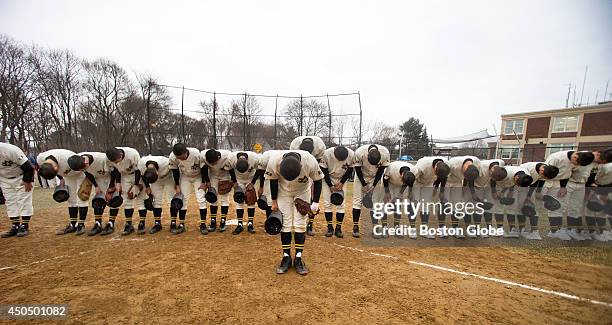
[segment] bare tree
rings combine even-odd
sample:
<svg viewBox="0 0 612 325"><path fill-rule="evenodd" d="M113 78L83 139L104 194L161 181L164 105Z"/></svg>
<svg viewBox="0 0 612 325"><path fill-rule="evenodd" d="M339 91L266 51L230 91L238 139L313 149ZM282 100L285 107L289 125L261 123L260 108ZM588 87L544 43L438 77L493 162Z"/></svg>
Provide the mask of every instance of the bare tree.
<svg viewBox="0 0 612 325"><path fill-rule="evenodd" d="M282 113L285 115L285 122L290 127L296 130L302 135L315 135L324 137L327 136L327 131L330 126L329 123L329 114L327 105L314 99L295 99L289 103Z"/></svg>

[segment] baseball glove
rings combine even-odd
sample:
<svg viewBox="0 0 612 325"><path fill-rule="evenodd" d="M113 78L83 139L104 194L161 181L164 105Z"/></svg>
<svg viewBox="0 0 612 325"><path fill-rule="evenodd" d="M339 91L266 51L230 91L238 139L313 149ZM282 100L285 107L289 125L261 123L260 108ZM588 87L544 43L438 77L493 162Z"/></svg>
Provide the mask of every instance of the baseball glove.
<svg viewBox="0 0 612 325"><path fill-rule="evenodd" d="M0 190L0 205L4 205L6 201L1 189Z"/></svg>
<svg viewBox="0 0 612 325"><path fill-rule="evenodd" d="M294 204L298 212L302 215L313 215L310 205L308 202L303 200L299 198L297 198L294 200Z"/></svg>
<svg viewBox="0 0 612 325"><path fill-rule="evenodd" d="M93 185L89 179L85 178L81 184L78 191L78 196L81 201L88 201L90 197L92 191Z"/></svg>
<svg viewBox="0 0 612 325"><path fill-rule="evenodd" d="M251 186L248 186L246 189L246 199L245 201L247 205L254 205L257 201L257 194L255 188Z"/></svg>
<svg viewBox="0 0 612 325"><path fill-rule="evenodd" d="M225 180L227 181L219 181L217 190L220 195L223 195L229 193L232 189L234 185L233 182L229 181Z"/></svg>

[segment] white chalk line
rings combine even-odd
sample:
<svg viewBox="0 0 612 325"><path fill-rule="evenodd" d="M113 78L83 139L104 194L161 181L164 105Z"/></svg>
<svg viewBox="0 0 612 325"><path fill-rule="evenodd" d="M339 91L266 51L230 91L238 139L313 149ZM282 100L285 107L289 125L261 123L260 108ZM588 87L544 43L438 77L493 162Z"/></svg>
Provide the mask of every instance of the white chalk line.
<svg viewBox="0 0 612 325"><path fill-rule="evenodd" d="M612 303L609 303L597 300L582 297L562 292L536 287L534 286L497 278L453 269L432 264L425 263L417 261L410 260L406 261L410 264L426 267L442 271L473 277L480 279L502 284L519 287L525 289L573 300L589 302L593 304L606 306L612 308ZM376 253L374 252L368 252L364 250L333 243L334 245L342 248L365 253L374 256L387 258L396 260L400 260L400 258L394 256Z"/></svg>
<svg viewBox="0 0 612 325"><path fill-rule="evenodd" d="M75 256L65 255L60 255L53 257L44 259L20 265L8 266L4 267L0 267L0 271L8 270L13 269L19 268L26 267L47 262L59 259L66 258L70 258ZM84 252L79 252L79 255L82 255L92 251L86 251Z"/></svg>

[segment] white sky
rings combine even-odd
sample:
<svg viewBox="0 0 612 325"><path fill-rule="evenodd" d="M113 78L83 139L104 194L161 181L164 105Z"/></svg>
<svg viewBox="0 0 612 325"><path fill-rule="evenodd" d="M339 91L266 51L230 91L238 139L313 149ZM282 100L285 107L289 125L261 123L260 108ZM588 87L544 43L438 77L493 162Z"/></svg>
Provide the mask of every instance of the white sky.
<svg viewBox="0 0 612 325"><path fill-rule="evenodd" d="M576 83L579 94L586 63L590 68L583 100L593 102L597 88L601 102L606 81L612 78L612 1L569 0L533 1L229 1L14 1L0 0L0 31L20 41L55 48L67 48L84 58L106 57L116 61L129 71L148 72L158 77L162 83L210 90L275 94L313 94L361 91L365 119L396 124L412 116L421 119L435 138L451 137L492 127L493 122L499 127L499 114L564 107L568 82ZM346 113L358 110L356 102L334 105ZM265 102L267 114L272 111L271 103ZM612 81L607 92L612 92Z"/></svg>

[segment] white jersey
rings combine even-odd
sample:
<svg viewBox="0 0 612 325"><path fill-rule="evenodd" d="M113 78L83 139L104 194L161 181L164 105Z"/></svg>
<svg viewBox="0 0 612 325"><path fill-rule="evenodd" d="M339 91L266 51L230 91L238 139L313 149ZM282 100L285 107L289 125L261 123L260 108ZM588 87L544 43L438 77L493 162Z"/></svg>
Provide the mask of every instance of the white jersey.
<svg viewBox="0 0 612 325"><path fill-rule="evenodd" d="M514 181L514 177L517 173L522 172L523 172L528 175L530 174L528 170L526 168L519 166L505 166L506 172L507 170L507 175L503 180L499 181L496 182L496 186L501 188L512 187L516 185Z"/></svg>
<svg viewBox="0 0 612 325"><path fill-rule="evenodd" d="M128 147L115 147L118 149L122 150L124 154L123 159L119 163L115 163L111 161L108 162L114 167L120 174L125 175L133 174L137 169L138 161L140 160L140 156L139 152L135 149Z"/></svg>
<svg viewBox="0 0 612 325"><path fill-rule="evenodd" d="M0 142L0 177L9 179L14 178L21 176L23 173L23 170L19 167L29 160L28 159L22 150L18 147L11 144Z"/></svg>
<svg viewBox="0 0 612 325"><path fill-rule="evenodd" d="M173 152L169 157L169 169L178 169L181 175L188 177L197 177L201 175L201 168L203 165L199 150L192 147L187 148L189 153L187 158L184 160L177 159Z"/></svg>
<svg viewBox="0 0 612 325"><path fill-rule="evenodd" d="M110 177L111 171L112 170L111 165L107 158L106 154L101 152L83 152L78 154L79 156L90 155L93 159L93 161L90 161L88 166L84 171L92 175L96 178L101 177Z"/></svg>
<svg viewBox="0 0 612 325"><path fill-rule="evenodd" d="M369 163L368 158L368 150L371 145L364 145L355 150L354 161L354 167L361 167L364 179L371 178L373 179L375 176L379 167L388 167L390 163L390 155L388 149L383 146L379 145L375 145L378 149L381 155L381 159L377 165L373 165Z"/></svg>
<svg viewBox="0 0 612 325"><path fill-rule="evenodd" d="M500 167L505 167L505 162L501 159L492 159L488 160L481 160L479 167L479 176L475 182L475 186L482 187L486 187L490 185L491 175L491 171L490 167L492 163L498 163Z"/></svg>
<svg viewBox="0 0 612 325"><path fill-rule="evenodd" d="M278 180L279 188L279 192L278 196L292 196L301 194L309 189L309 180L317 181L322 179L323 175L316 159L308 152L300 150L292 150L290 151L273 151L268 162L265 177L269 180ZM302 168L298 177L292 181L289 181L283 178L280 173L280 166L283 156L288 152L295 152L299 154L301 158L301 164Z"/></svg>
<svg viewBox="0 0 612 325"><path fill-rule="evenodd" d="M548 165L558 167L559 171L558 175L552 180L561 180L570 178L573 170L576 166L572 164L570 159L568 156L569 151L560 151L550 154L545 163Z"/></svg>
<svg viewBox="0 0 612 325"><path fill-rule="evenodd" d="M612 162L608 162L608 163L599 165L598 171L595 178L595 182L596 184L601 186L608 185L612 185Z"/></svg>
<svg viewBox="0 0 612 325"><path fill-rule="evenodd" d="M447 184L449 183L455 185L459 185L463 183L464 178L463 165L466 159L470 159L473 161L473 165L480 170L480 161L477 157L471 156L460 156L449 159L448 164L450 168L450 172Z"/></svg>
<svg viewBox="0 0 612 325"><path fill-rule="evenodd" d="M389 167L385 170L384 179L386 180L391 184L397 186L404 186L400 172L400 170L405 167L409 169L417 178L420 173L418 167L407 162L403 161L395 161L390 163Z"/></svg>
<svg viewBox="0 0 612 325"><path fill-rule="evenodd" d="M437 177L435 173L434 168L433 162L436 160L440 160L448 165L448 161L445 157L437 156L431 156L429 157L424 157L418 160L415 166L416 166L419 171L419 175L416 179L416 183L417 183L421 186L433 186L433 183L436 181Z"/></svg>
<svg viewBox="0 0 612 325"><path fill-rule="evenodd" d="M221 156L219 160L213 165L212 165L206 161L205 156L206 152L212 149L208 149L201 152L200 157L201 155L201 161L208 166L209 177L214 177L220 180L229 180L230 178L229 172L224 168L231 154L231 152L227 150L215 150L220 152Z"/></svg>
<svg viewBox="0 0 612 325"><path fill-rule="evenodd" d="M520 165L520 168L521 167L529 171L529 174L533 179L532 185L533 184L541 180L546 180L545 178L540 175L538 169L536 168L540 165L546 165L545 163L541 162L528 162Z"/></svg>
<svg viewBox="0 0 612 325"><path fill-rule="evenodd" d="M314 148L312 154L319 162L323 157L323 155L326 149L326 145L320 137L316 136L299 136L292 141L290 145L290 150L300 150L300 145L304 139L309 138L313 140L313 146Z"/></svg>
<svg viewBox="0 0 612 325"><path fill-rule="evenodd" d="M267 168L267 166L271 156L275 154L275 152L288 152L285 150L268 150L259 156L259 158L257 162L257 167L255 167L259 170L264 170L264 172Z"/></svg>
<svg viewBox="0 0 612 325"><path fill-rule="evenodd" d="M150 155L143 157L139 160L138 164L138 168L143 175L147 168L147 163L151 161L155 162L158 166L157 172L158 174L158 180L163 179L169 176L170 172L169 162L169 158L162 156L152 156Z"/></svg>
<svg viewBox="0 0 612 325"><path fill-rule="evenodd" d="M41 153L37 157L37 161L38 165L42 165L48 157L53 157L57 161L59 168L57 174L58 175L63 177L68 176L75 176L83 172L80 171L73 171L69 166L67 162L69 158L76 154L70 150L62 149L52 149Z"/></svg>
<svg viewBox="0 0 612 325"><path fill-rule="evenodd" d="M336 182L340 181L348 169L353 166L354 158L354 153L351 149L347 148L348 154L347 158L343 161L339 161L334 154L335 147L325 149L322 159L320 161L320 167L328 169L329 173L331 179Z"/></svg>
<svg viewBox="0 0 612 325"><path fill-rule="evenodd" d="M586 166L575 166L572 171L572 173L570 177L570 181L575 183L579 183L586 184L591 173L594 168L597 168L598 164L594 162Z"/></svg>
<svg viewBox="0 0 612 325"><path fill-rule="evenodd" d="M260 157L260 155L254 152L250 151L239 151L237 152L231 152L225 164L224 169L229 171L233 169L235 173L237 179L243 182L250 182L257 170ZM236 165L238 161L238 155L244 156L242 155L247 154L248 168L246 172L242 173L235 169Z"/></svg>

